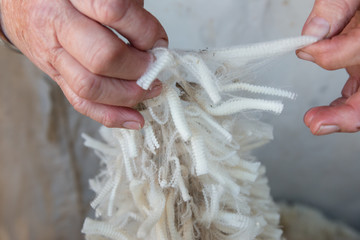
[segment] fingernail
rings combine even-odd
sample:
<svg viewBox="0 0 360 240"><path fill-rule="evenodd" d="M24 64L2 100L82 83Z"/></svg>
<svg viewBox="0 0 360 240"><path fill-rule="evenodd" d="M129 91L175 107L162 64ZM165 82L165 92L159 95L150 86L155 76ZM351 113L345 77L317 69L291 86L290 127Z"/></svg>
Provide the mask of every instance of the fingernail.
<svg viewBox="0 0 360 240"><path fill-rule="evenodd" d="M134 130L140 130L141 128L141 124L139 122L131 121L126 121L128 122L124 122L122 126L124 128Z"/></svg>
<svg viewBox="0 0 360 240"><path fill-rule="evenodd" d="M316 135L325 135L333 133L341 131L340 130L340 128L336 125L322 125L317 132Z"/></svg>
<svg viewBox="0 0 360 240"><path fill-rule="evenodd" d="M154 44L153 48L157 48L161 47L166 48L168 47L168 41L164 40L165 39L161 39L159 40Z"/></svg>
<svg viewBox="0 0 360 240"><path fill-rule="evenodd" d="M323 18L319 17L314 17L307 25L304 30L303 35L313 36L318 38L321 39L322 39L326 38L330 31L330 25L328 21Z"/></svg>
<svg viewBox="0 0 360 240"><path fill-rule="evenodd" d="M151 86L149 90L147 92L144 98L145 99L149 99L153 98L157 96L161 93L162 87L161 83L160 85Z"/></svg>
<svg viewBox="0 0 360 240"><path fill-rule="evenodd" d="M314 57L307 53L302 51L299 51L297 54L297 56L301 59L308 61L314 62L315 61Z"/></svg>
<svg viewBox="0 0 360 240"><path fill-rule="evenodd" d="M156 79L155 79L149 87L149 89L150 91L156 87L161 86L162 86L162 82L160 80Z"/></svg>
<svg viewBox="0 0 360 240"><path fill-rule="evenodd" d="M146 101L146 99L150 99L155 97L159 95L160 94L162 89L162 85L161 81L157 80L156 80L150 85L149 89L146 94L144 98Z"/></svg>

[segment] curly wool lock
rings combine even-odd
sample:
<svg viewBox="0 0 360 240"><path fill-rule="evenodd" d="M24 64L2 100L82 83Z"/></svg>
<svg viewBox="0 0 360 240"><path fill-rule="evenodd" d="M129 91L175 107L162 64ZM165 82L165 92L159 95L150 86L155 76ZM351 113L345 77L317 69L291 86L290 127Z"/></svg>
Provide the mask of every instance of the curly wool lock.
<svg viewBox="0 0 360 240"><path fill-rule="evenodd" d="M314 37L301 37L272 42L219 50L193 51L177 51L160 48L152 50L157 60L138 81L139 86L147 89L156 77L164 83L163 93L155 99L145 101L142 113L147 121L143 131L101 128L100 132L106 144L85 136L85 145L94 148L100 157L104 167L99 175L89 183L97 195L91 205L96 211L97 220L86 219L83 230L88 239L108 239L121 240L125 239L176 240L202 239L229 240L241 239L246 240L263 239L280 240L282 232L278 227L279 215L270 195L264 167L251 156L249 151L272 139L271 126L260 122L242 117L242 113L251 110L269 111L279 114L283 107L281 101L241 97L241 91L278 97L294 98L294 94L286 91L254 85L244 69L250 69L255 64L315 42Z"/></svg>

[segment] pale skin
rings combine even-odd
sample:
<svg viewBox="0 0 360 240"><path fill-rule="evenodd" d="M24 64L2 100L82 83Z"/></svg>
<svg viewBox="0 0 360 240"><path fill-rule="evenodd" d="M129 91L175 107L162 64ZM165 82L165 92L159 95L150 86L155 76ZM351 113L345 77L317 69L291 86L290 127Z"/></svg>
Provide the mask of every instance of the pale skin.
<svg viewBox="0 0 360 240"><path fill-rule="evenodd" d="M146 51L158 46L167 47L168 41L166 33L158 20L143 8L143 0L1 0L2 27L10 40L33 62L53 79L60 87L69 101L77 111L109 127L140 129L144 124L144 120L140 113L132 108L140 102L159 95L162 89L160 81L155 81L150 90L145 91L136 85L136 81L145 71L154 57ZM350 76L342 91L342 97L336 100L328 106L316 107L308 111L303 119L314 135L322 135L337 132L355 132L360 130L360 18L359 12L360 0L316 0L313 10L303 28L303 34L317 36L323 40L296 52L299 58L311 61L328 70L345 68ZM117 37L105 26L111 27L125 37L130 44L125 43Z"/></svg>

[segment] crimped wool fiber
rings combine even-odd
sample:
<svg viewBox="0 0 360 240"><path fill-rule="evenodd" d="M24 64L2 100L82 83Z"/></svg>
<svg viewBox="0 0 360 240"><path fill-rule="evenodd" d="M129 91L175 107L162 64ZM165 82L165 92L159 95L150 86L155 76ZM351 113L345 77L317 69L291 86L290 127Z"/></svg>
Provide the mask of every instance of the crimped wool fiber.
<svg viewBox="0 0 360 240"><path fill-rule="evenodd" d="M85 219L83 230L88 240L100 240L107 239L118 240L133 239L162 240L190 240L194 239L209 240L281 240L282 232L278 226L279 222L278 210L270 195L264 168L249 152L272 139L272 127L255 119L246 117L249 111L281 113L283 106L281 98L295 98L293 93L287 91L253 84L253 72L262 64L278 56L316 42L316 38L304 36L271 42L215 50L189 51L172 50L161 48L152 50L156 60L138 81L138 85L147 90L156 77L163 82L163 91L159 97L143 102L138 108L147 120L144 128L140 131L101 128L100 132L105 142L96 140L84 135L85 145L94 149L101 159L102 169L98 176L90 181L90 186L97 196L90 205L95 209L96 219Z"/></svg>

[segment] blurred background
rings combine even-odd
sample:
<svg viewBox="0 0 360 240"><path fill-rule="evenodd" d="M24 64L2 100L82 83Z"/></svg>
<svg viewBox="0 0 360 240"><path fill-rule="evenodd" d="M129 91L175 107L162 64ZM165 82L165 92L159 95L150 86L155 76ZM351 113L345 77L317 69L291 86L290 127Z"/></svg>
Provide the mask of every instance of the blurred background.
<svg viewBox="0 0 360 240"><path fill-rule="evenodd" d="M88 179L96 175L99 168L97 159L93 152L84 147L80 135L83 131L95 137L99 125L93 121L76 113L69 104L56 84L45 76L24 57L0 46L0 240L13 240L82 239L80 232L83 220L89 212L89 201L94 197L88 188ZM326 105L339 96L343 85L348 78L343 70L329 72L321 69L313 64L298 60L294 53L278 60L270 67L266 66L256 74L259 82L271 86L283 88L298 93L296 101L285 101L285 110L281 116L264 115L263 120L274 125L274 140L254 153L267 168L267 173L272 191L275 200L293 203L301 203L317 208L333 219L340 220L360 230L360 134L338 134L322 137L312 136L301 120L304 114L311 106ZM145 2L145 7L158 18L168 32L171 48L202 49L208 47L222 47L271 40L300 35L302 26L312 8L313 0L218 0L153 0Z"/></svg>

